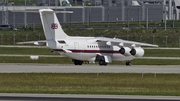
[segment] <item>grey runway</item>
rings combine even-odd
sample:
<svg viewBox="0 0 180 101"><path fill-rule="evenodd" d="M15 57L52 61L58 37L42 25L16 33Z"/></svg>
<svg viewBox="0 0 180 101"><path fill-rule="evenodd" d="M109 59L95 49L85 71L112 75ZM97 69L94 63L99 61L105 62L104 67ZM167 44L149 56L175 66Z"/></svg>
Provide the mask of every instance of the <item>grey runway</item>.
<svg viewBox="0 0 180 101"><path fill-rule="evenodd" d="M137 96L121 95L91 95L75 94L7 94L1 93L0 96L0 100L6 101L10 100L23 101L93 101L91 100L96 101L179 101L180 99L180 97L174 96Z"/></svg>
<svg viewBox="0 0 180 101"><path fill-rule="evenodd" d="M0 64L0 73L180 73L180 65L164 65L160 66L154 65L155 66L143 65L137 65L129 66L119 65L115 65L101 66L93 64L79 66L69 65L63 65L45 64Z"/></svg>

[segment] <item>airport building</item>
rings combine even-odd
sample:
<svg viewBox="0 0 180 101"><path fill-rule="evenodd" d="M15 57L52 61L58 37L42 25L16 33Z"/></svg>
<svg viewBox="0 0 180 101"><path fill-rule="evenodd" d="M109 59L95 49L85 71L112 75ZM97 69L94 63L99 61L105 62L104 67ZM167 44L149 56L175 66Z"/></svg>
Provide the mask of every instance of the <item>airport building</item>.
<svg viewBox="0 0 180 101"><path fill-rule="evenodd" d="M68 5L65 6L61 4L64 0L37 0L37 4L31 4L31 2L26 3L26 2L23 4L27 6L17 6L11 3L7 2L9 0L0 0L0 14L1 18L0 20L0 24L5 24L20 25L25 24L23 25L34 24L39 24L41 23L40 19L39 14L35 13L26 13L12 12L10 11L21 10L38 9L47 8L51 8L55 10L59 10L68 11L70 10L74 12L73 14L58 14L58 17L61 23L82 23L87 24L91 22L115 22L136 21L154 21L175 20L179 20L179 14L180 0L68 0L68 2L73 5L72 6ZM78 3L83 5L74 6L74 4Z"/></svg>

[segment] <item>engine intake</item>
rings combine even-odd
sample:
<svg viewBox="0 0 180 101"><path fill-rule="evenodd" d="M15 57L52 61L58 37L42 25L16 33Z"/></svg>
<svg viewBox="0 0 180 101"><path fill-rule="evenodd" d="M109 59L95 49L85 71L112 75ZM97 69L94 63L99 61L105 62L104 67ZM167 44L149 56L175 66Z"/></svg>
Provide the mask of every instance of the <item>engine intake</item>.
<svg viewBox="0 0 180 101"><path fill-rule="evenodd" d="M126 49L122 48L118 51L122 54L125 54L125 50Z"/></svg>
<svg viewBox="0 0 180 101"><path fill-rule="evenodd" d="M144 49L140 48L142 47L139 47L131 49L130 54L136 57L142 57L144 54Z"/></svg>
<svg viewBox="0 0 180 101"><path fill-rule="evenodd" d="M133 50L132 48L130 52L131 54L132 55L136 55L136 51L133 47Z"/></svg>
<svg viewBox="0 0 180 101"><path fill-rule="evenodd" d="M119 51L120 53L126 56L130 56L131 55L130 52L131 49L128 47L122 47Z"/></svg>

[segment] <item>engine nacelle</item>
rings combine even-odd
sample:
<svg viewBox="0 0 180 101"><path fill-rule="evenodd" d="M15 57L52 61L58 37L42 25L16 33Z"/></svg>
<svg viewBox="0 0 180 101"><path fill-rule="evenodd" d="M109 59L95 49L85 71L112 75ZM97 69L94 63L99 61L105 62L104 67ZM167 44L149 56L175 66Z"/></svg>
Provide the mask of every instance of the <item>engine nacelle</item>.
<svg viewBox="0 0 180 101"><path fill-rule="evenodd" d="M136 47L136 48L131 49L130 54L136 57L142 57L144 54L144 49L140 47Z"/></svg>
<svg viewBox="0 0 180 101"><path fill-rule="evenodd" d="M130 56L131 55L130 51L132 50L128 47L122 47L119 51L120 53L126 56Z"/></svg>

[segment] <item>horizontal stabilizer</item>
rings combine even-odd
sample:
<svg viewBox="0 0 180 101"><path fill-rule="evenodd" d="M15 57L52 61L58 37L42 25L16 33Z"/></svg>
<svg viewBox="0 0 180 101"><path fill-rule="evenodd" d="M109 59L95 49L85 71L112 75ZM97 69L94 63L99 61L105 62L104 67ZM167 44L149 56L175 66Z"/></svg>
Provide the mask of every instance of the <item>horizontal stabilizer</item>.
<svg viewBox="0 0 180 101"><path fill-rule="evenodd" d="M17 42L17 44L32 44L40 46L46 43L48 41L44 40L40 40L42 41L31 41L21 42Z"/></svg>

